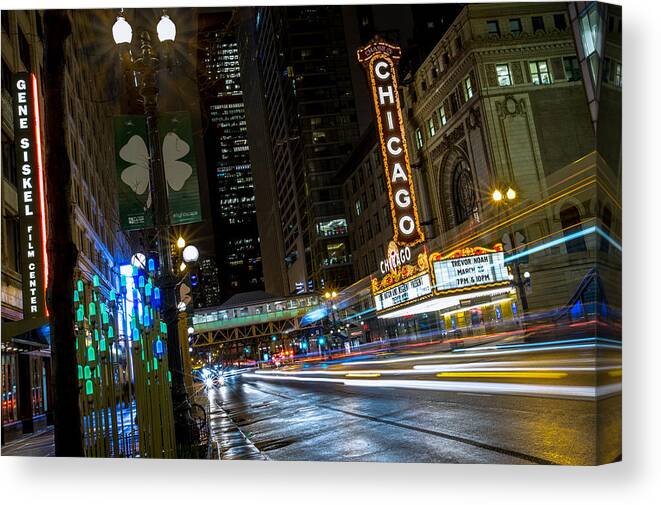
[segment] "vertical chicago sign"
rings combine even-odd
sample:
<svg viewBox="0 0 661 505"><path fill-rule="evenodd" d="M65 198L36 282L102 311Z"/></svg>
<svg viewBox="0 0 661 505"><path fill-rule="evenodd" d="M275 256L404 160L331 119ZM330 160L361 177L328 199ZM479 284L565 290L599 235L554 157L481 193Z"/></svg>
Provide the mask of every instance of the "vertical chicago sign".
<svg viewBox="0 0 661 505"><path fill-rule="evenodd" d="M13 85L14 142L16 147L16 160L18 168L18 181L21 253L21 262L23 293L23 308L24 320L46 315L45 292L47 277L46 232L44 182L39 105L36 77L31 73L21 72L14 75Z"/></svg>
<svg viewBox="0 0 661 505"><path fill-rule="evenodd" d="M372 92L388 190L393 224L395 243L400 246L414 246L424 241L424 235L420 225L403 122L397 83L397 62L402 54L399 47L380 41L375 41L357 51L358 60L366 69Z"/></svg>

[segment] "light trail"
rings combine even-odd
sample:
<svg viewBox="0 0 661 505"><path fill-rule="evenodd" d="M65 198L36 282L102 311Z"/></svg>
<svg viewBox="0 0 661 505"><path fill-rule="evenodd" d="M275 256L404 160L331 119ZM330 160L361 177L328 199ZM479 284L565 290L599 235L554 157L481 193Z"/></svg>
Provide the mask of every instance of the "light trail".
<svg viewBox="0 0 661 505"><path fill-rule="evenodd" d="M552 346L527 349L516 349L487 352L472 352L464 351L457 353L438 353L419 356L370 361L363 361L347 362L346 365L384 364L395 363L418 361L434 359L442 359L476 357L530 353L553 351L561 351L592 348L596 349L611 348L620 350L621 346L616 346L605 344L579 344L567 346Z"/></svg>
<svg viewBox="0 0 661 505"><path fill-rule="evenodd" d="M462 371L456 371L454 372L443 372L436 374L437 377L442 378L515 378L538 379L557 379L566 378L568 374L564 372L534 371L472 371L468 372Z"/></svg>
<svg viewBox="0 0 661 505"><path fill-rule="evenodd" d="M594 400L621 392L621 382L597 386L542 385L530 384L479 382L424 380L362 379L341 379L318 377L301 377L249 374L244 374L243 377L256 379L340 384L351 387L380 388L392 388L426 390L445 392L452 392L498 394L566 398L576 398L588 400Z"/></svg>

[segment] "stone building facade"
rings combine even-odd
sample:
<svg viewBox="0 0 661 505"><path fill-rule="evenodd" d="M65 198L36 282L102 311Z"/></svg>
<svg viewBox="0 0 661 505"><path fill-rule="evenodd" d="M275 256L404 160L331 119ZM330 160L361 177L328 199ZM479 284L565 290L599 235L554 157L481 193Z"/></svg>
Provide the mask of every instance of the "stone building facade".
<svg viewBox="0 0 661 505"><path fill-rule="evenodd" d="M405 92L409 141L412 148L412 162L417 169L417 188L423 208L422 220L433 224L427 233L429 249L447 252L465 246L491 246L500 241L508 253L516 255L528 282L518 290L532 312L554 311L555 316L592 296L602 297L599 278L593 274L597 256L611 242L592 229L598 226L616 245L609 248L616 255L620 228L618 179L600 179L610 186L607 199L597 188L601 172L619 173L619 167L610 166L599 151L592 125L566 3L530 4L467 5L412 78ZM611 293L609 303L619 307L618 293ZM500 202L493 199L496 188L501 192ZM511 187L514 191L512 200L505 195ZM605 214L608 224L601 223Z"/></svg>

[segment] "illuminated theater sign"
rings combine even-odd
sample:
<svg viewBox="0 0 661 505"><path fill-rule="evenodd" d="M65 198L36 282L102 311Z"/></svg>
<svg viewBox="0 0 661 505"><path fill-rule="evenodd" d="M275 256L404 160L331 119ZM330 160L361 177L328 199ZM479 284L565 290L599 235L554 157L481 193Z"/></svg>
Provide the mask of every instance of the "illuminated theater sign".
<svg viewBox="0 0 661 505"><path fill-rule="evenodd" d="M397 63L402 52L399 47L380 41L376 41L358 50L358 59L367 70L369 82L372 90L378 129L390 202L394 233L394 241L401 246L412 246L424 242L424 235L420 227L417 205L413 185L408 151L399 98L397 78Z"/></svg>
<svg viewBox="0 0 661 505"><path fill-rule="evenodd" d="M399 248L394 241L389 244L387 257L381 263L380 268L384 276L380 279L372 278L371 285L372 294L377 312L385 311L397 307L405 306L429 297L432 293L432 283L426 251L419 253L415 264L408 263L411 259L411 253L409 247Z"/></svg>
<svg viewBox="0 0 661 505"><path fill-rule="evenodd" d="M23 290L23 309L24 319L41 317L46 313L45 300L45 290L47 279L46 232L43 162L41 149L40 116L36 77L31 73L22 72L14 75L13 90L14 140L16 148L16 159L19 170L18 181L21 251L22 282Z"/></svg>
<svg viewBox="0 0 661 505"><path fill-rule="evenodd" d="M435 280L435 294L449 294L479 289L492 288L510 285L508 270L504 262L504 255L501 244L496 244L495 249L490 249L479 247L459 249L443 256L438 253L430 254L430 261Z"/></svg>

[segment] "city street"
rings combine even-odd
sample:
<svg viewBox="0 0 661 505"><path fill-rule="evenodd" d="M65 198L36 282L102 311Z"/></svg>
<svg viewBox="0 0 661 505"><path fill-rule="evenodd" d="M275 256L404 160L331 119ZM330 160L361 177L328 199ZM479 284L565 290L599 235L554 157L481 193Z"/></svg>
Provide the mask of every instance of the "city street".
<svg viewBox="0 0 661 505"><path fill-rule="evenodd" d="M560 379L548 379L529 371L529 378L523 381L503 369L512 370L511 360L495 362L494 351L479 351L493 354L488 357L490 369L501 368L504 382L489 377L485 371L476 382L457 382L454 376L438 382L441 390L410 389L414 387L429 387L429 379L414 374L407 377L408 386L399 382L396 387L379 384L375 373L360 384L315 382L326 373L356 369L357 365L310 366L302 376L300 367L292 367L292 377L276 375L284 380L269 380L275 375L249 376L228 379L224 387L210 390L211 411L223 409L243 433L249 442L269 459L339 461L549 464L583 465L596 463L594 436L598 410L602 419L600 426L601 450L600 463L619 459L620 435L619 416L621 395L607 393L598 401L581 397L582 390L575 388L593 381L595 376L575 369ZM515 367L532 369L530 359L536 362L535 370L552 359L553 367L547 367L548 372L575 368L577 362L589 360L593 349L524 353ZM405 371L396 360L403 359L389 357L381 374L388 371L399 374ZM483 370L474 366L480 361L461 359L466 366L455 370ZM442 359L419 359L428 365L442 363ZM457 391L443 391L448 382L456 387ZM538 386L551 386L552 390L534 389ZM374 369L373 365L358 365L362 369ZM352 376L369 376L364 370ZM479 371L469 375L476 380ZM421 358L408 355L404 359Z"/></svg>

